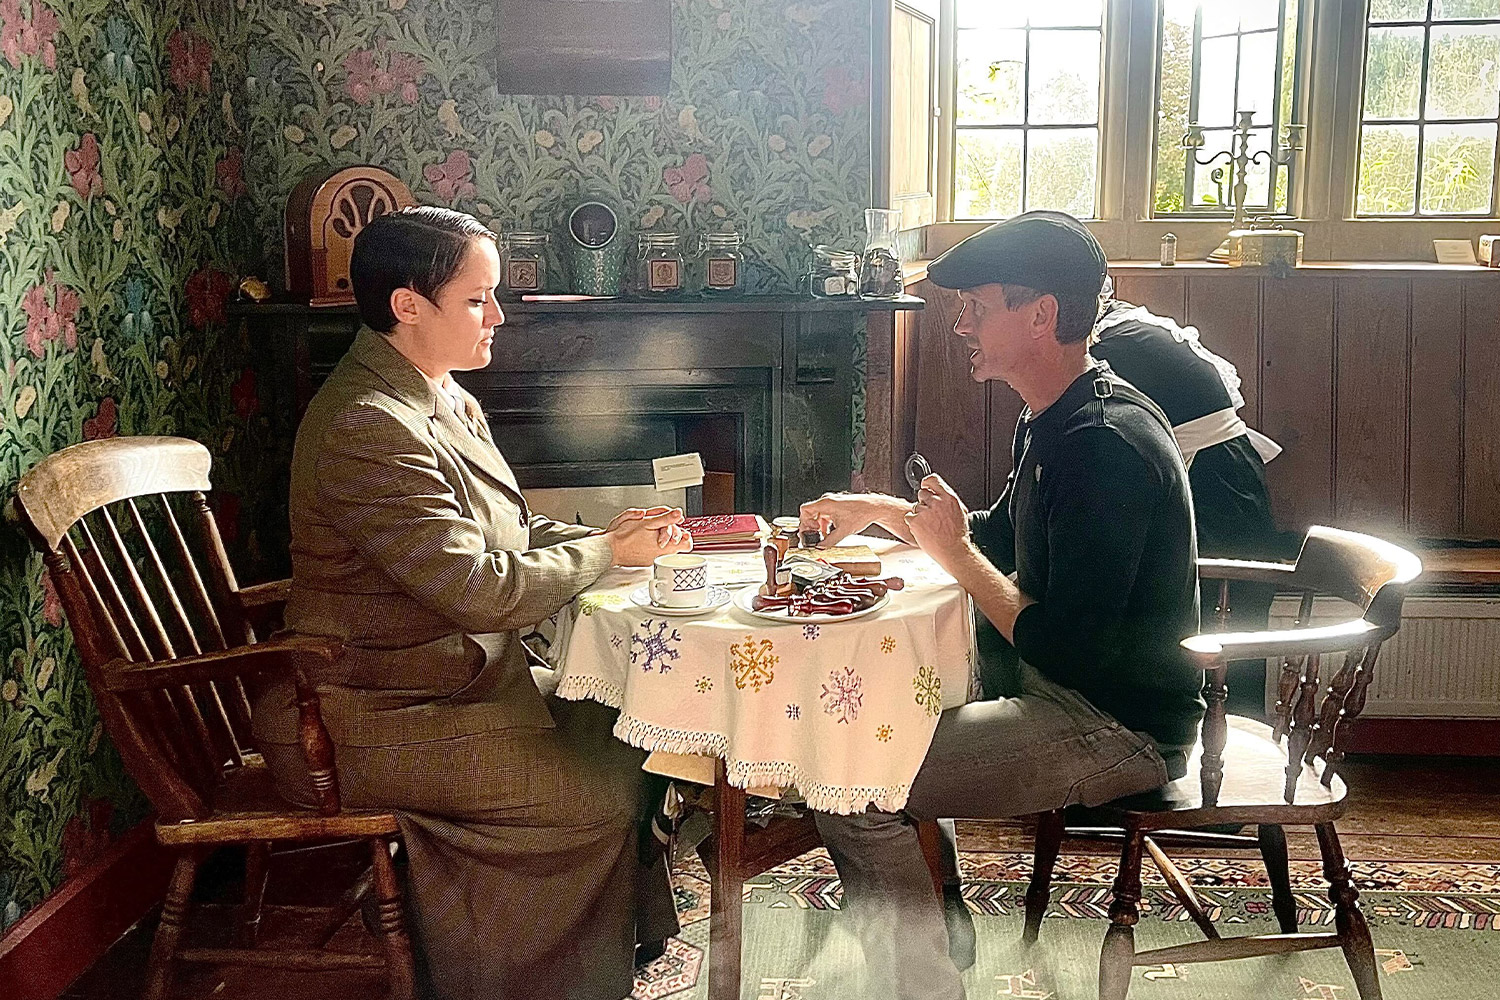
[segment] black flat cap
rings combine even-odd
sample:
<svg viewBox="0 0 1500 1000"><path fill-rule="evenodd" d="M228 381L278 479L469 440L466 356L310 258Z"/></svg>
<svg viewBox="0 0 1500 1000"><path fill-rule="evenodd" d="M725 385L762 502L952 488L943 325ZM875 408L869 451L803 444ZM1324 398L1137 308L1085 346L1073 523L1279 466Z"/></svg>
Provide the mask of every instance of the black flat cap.
<svg viewBox="0 0 1500 1000"><path fill-rule="evenodd" d="M995 224L967 238L930 263L927 276L938 286L962 290L996 282L1023 286L1064 298L1096 298L1107 275L1107 259L1098 242L1082 223L1067 213L1055 211L1030 211Z"/></svg>

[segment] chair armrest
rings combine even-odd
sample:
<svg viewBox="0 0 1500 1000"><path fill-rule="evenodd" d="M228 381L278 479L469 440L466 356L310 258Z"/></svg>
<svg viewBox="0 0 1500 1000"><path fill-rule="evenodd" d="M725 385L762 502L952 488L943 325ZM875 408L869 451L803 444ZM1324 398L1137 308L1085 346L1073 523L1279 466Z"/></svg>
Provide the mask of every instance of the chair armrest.
<svg viewBox="0 0 1500 1000"><path fill-rule="evenodd" d="M236 593L243 608L252 608L285 603L291 592L291 579L284 579L242 588Z"/></svg>
<svg viewBox="0 0 1500 1000"><path fill-rule="evenodd" d="M291 591L291 580L284 579L242 588L234 594L238 601L241 615L258 635L268 635L282 626L285 606Z"/></svg>
<svg viewBox="0 0 1500 1000"><path fill-rule="evenodd" d="M1295 564L1271 562L1222 559L1201 558L1196 562L1200 579L1229 580L1261 582L1283 585L1292 579L1295 572Z"/></svg>
<svg viewBox="0 0 1500 1000"><path fill-rule="evenodd" d="M117 659L103 668L105 689L116 692L150 690L231 679L269 670L290 669L292 664L291 654L297 653L315 656L331 663L342 654L342 643L330 638L313 636L291 636L201 654L145 663L134 663Z"/></svg>
<svg viewBox="0 0 1500 1000"><path fill-rule="evenodd" d="M1180 643L1200 669L1212 669L1229 660L1297 656L1345 651L1366 645L1385 636L1385 631L1379 626L1363 619L1356 619L1332 625L1297 629L1234 633L1205 633L1183 639Z"/></svg>

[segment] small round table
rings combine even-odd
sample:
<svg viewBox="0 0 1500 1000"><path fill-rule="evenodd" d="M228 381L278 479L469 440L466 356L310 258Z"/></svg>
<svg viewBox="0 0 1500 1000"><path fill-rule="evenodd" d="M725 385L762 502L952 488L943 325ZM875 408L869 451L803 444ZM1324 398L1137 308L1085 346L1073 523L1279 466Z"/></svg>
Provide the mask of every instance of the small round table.
<svg viewBox="0 0 1500 1000"><path fill-rule="evenodd" d="M883 608L860 618L821 624L779 623L755 617L731 604L695 617L666 617L632 602L629 595L649 579L650 569L612 569L563 612L552 656L560 675L557 695L574 700L590 698L621 710L614 735L649 751L721 757L728 782L740 788L795 786L811 809L848 815L871 805L890 812L903 807L943 710L969 701L974 680L974 630L970 599L953 579L920 550L885 540L855 538L878 551L884 576L901 575L906 585ZM754 586L764 574L758 553L708 555L710 582Z"/></svg>

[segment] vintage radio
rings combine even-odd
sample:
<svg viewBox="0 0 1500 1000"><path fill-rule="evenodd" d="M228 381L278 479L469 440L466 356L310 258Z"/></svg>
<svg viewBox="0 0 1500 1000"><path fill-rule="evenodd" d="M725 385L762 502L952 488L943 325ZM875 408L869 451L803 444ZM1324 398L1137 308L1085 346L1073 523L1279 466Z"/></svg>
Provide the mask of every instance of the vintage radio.
<svg viewBox="0 0 1500 1000"><path fill-rule="evenodd" d="M289 196L284 221L286 287L292 298L307 299L312 306L346 305L354 302L349 272L354 237L371 219L417 203L406 185L394 175L373 166L356 166L316 173L302 181Z"/></svg>

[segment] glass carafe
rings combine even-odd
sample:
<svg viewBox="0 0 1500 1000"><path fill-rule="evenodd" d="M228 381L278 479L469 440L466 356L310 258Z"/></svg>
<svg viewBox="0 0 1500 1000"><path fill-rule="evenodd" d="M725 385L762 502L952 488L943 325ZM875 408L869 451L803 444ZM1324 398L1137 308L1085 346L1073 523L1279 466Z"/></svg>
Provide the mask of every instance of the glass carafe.
<svg viewBox="0 0 1500 1000"><path fill-rule="evenodd" d="M861 259L859 275L859 293L861 298L874 299L888 299L900 297L904 292L904 281L901 255L896 241L902 215L899 210L883 209L866 209L865 216L867 235L865 248Z"/></svg>

